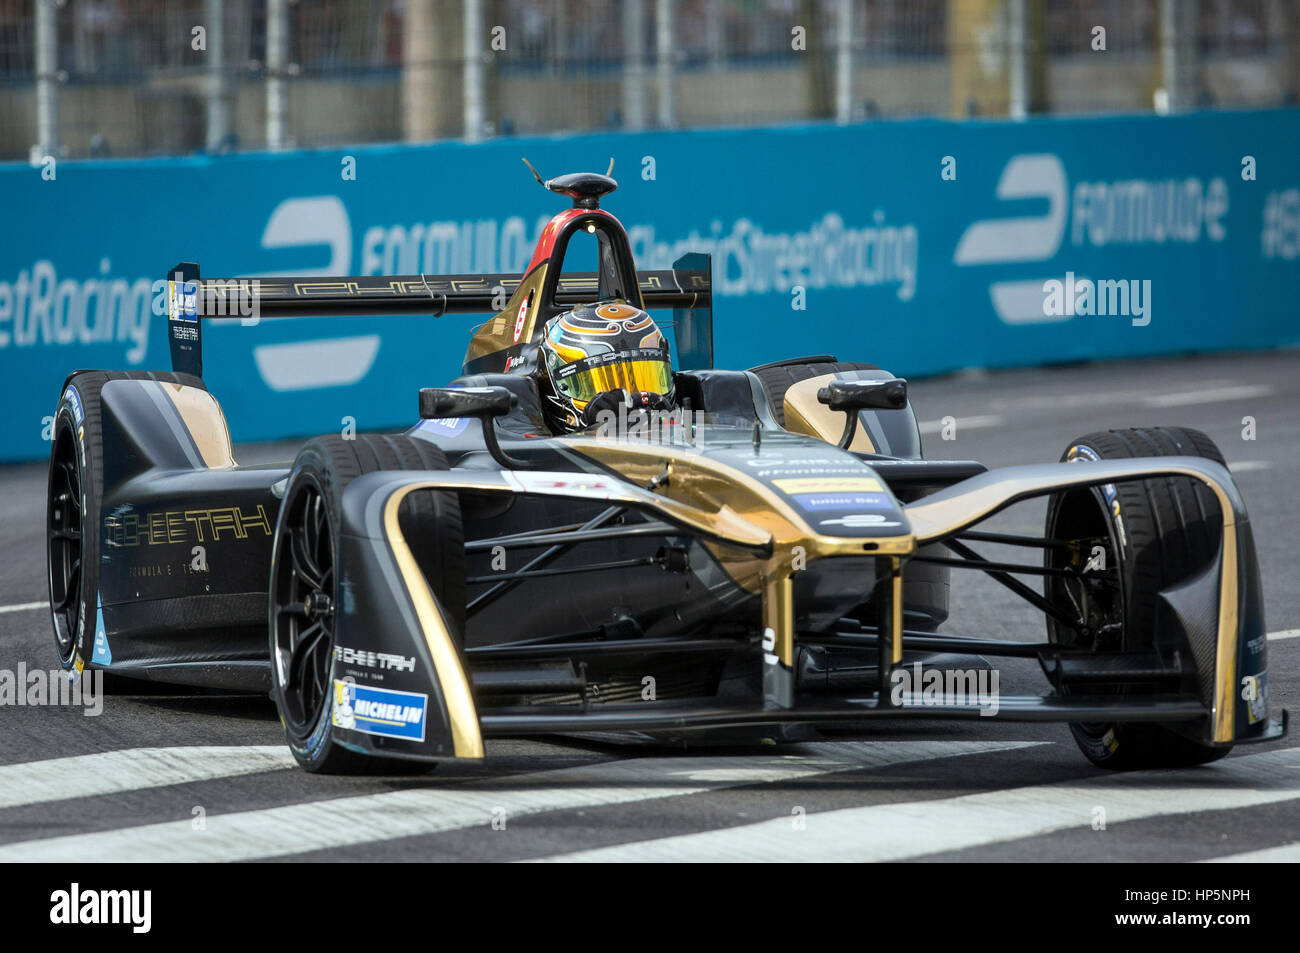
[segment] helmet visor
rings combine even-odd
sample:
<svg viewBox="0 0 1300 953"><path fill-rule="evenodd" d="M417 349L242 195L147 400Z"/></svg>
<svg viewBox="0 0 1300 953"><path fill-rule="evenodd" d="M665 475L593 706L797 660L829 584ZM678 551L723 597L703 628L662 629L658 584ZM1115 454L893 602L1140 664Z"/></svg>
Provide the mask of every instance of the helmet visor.
<svg viewBox="0 0 1300 953"><path fill-rule="evenodd" d="M558 391L576 403L584 404L602 393L621 389L633 394L643 391L665 395L672 392L671 366L660 350L645 349L638 351L603 355L559 367L553 372L553 382Z"/></svg>

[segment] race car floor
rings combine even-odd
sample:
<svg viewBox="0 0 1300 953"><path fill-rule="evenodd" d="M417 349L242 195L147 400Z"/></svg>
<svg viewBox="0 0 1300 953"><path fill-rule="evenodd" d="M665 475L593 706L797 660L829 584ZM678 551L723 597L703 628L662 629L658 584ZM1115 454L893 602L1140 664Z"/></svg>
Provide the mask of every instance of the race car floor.
<svg viewBox="0 0 1300 953"><path fill-rule="evenodd" d="M445 766L421 778L324 778L298 771L283 744L273 705L263 697L108 695L97 718L69 707L0 707L0 860L401 860L928 860L1097 861L1300 860L1300 737L1238 748L1225 760L1194 770L1116 775L1089 767L1063 725L882 721L868 740L831 739L791 746L712 749L648 748L563 739L536 741L489 740L483 763ZM1300 456L1300 352L1104 364L962 376L914 383L912 393L930 458L976 458L992 466L1055 460L1072 439L1096 428L1183 424L1206 431L1224 451L1249 508L1263 572L1272 709L1300 709L1300 521L1294 503ZM45 466L0 467L0 671L56 667L44 588ZM950 632L1040 640L1042 618L980 574L961 574L954 584ZM1002 693L1041 691L1044 684L1032 662L1000 664ZM1018 507L998 519L999 528L1029 533L1041 525L1042 505ZM242 447L241 461L285 459L293 445ZM1242 431L1253 417L1254 440Z"/></svg>

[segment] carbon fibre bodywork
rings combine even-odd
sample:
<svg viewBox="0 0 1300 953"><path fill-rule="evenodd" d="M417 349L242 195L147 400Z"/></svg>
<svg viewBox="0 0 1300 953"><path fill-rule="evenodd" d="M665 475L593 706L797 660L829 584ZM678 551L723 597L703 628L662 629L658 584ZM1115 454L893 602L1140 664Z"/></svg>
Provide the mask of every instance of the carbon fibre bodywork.
<svg viewBox="0 0 1300 953"><path fill-rule="evenodd" d="M103 385L101 421L105 459L100 527L99 587L103 629L114 672L169 682L243 689L266 688L266 595L271 541L279 502L271 487L288 473L287 467L239 467L234 462L224 421L215 402L203 390L145 380L115 380Z"/></svg>

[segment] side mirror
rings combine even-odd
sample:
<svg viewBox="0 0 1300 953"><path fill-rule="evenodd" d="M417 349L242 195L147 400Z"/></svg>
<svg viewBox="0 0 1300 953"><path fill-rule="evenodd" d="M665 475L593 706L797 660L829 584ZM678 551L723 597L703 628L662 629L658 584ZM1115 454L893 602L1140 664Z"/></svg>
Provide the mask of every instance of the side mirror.
<svg viewBox="0 0 1300 953"><path fill-rule="evenodd" d="M843 411L846 415L845 428L837 446L845 449L851 444L856 431L859 411L863 409L904 409L907 405L907 380L899 378L880 381L835 380L818 390L817 399L834 411Z"/></svg>
<svg viewBox="0 0 1300 953"><path fill-rule="evenodd" d="M526 469L528 464L505 453L500 447L492 420L510 412L518 403L518 397L504 386L470 388L424 388L419 391L419 414L422 419L437 419L471 417L480 419L485 446L492 458L505 469Z"/></svg>
<svg viewBox="0 0 1300 953"><path fill-rule="evenodd" d="M469 417L495 417L504 415L517 405L517 397L504 386L471 388L424 388L419 391L419 414L422 419L435 419Z"/></svg>
<svg viewBox="0 0 1300 953"><path fill-rule="evenodd" d="M907 380L896 378L883 381L868 381L837 380L818 390L818 401L825 404L833 411L841 411L867 409L903 409L907 404Z"/></svg>

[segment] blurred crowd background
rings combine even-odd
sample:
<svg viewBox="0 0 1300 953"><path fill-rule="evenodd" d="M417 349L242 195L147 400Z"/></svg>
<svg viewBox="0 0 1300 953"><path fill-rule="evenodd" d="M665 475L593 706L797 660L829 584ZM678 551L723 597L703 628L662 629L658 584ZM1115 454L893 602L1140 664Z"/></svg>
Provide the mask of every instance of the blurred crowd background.
<svg viewBox="0 0 1300 953"><path fill-rule="evenodd" d="M1300 3L1295 0L165 0L0 0L0 158L148 156L450 138L477 139L537 133L749 125L922 116L1013 116L1256 108L1295 104L1300 87Z"/></svg>

